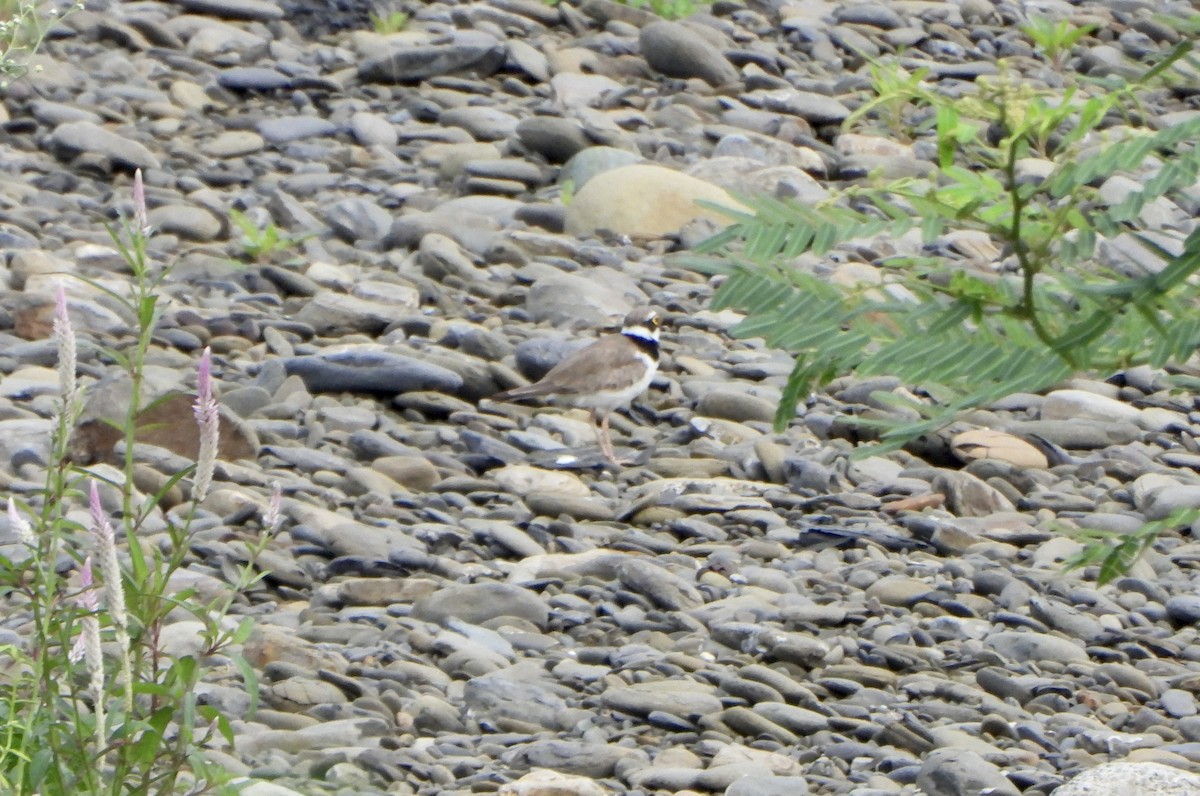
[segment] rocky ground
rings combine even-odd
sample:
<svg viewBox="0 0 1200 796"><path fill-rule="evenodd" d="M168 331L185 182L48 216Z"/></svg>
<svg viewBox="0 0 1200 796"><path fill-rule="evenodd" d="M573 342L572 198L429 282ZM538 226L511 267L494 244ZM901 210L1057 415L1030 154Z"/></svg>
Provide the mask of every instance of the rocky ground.
<svg viewBox="0 0 1200 796"><path fill-rule="evenodd" d="M1096 25L1062 67L1089 75L1122 74L1173 45L1179 35L1156 14L1191 15L1190 4L1140 0L1081 2L722 0L679 24L606 0L400 3L410 23L390 36L372 30L364 4L248 0L98 1L68 18L25 78L0 93L0 470L6 491L30 494L40 484L57 387L46 313L63 272L124 292L130 280L102 224L130 214L131 170L145 172L155 263L168 265L147 376L155 393L191 385L199 350L211 345L228 422L240 424L194 532L188 582L211 589L244 562L274 482L282 484L284 524L257 563L268 575L233 608L258 623L243 651L261 675L263 707L252 716L238 669L218 657L203 698L235 718L238 745L215 755L264 794L821 794L1046 794L1200 794L1200 582L1192 534L1169 532L1126 578L1099 588L1092 571L1063 572L1062 561L1081 548L1063 529L1131 530L1200 500L1197 404L1147 368L1012 399L972 417L960 463L897 454L851 460L837 420L898 383L841 381L809 402L786 433L772 433L769 421L791 362L783 354L728 335L738 316L706 308L715 284L676 259L720 223L690 203L755 189L810 201L868 169L911 170L932 154L880 135L844 136L838 125L863 97L865 56L899 56L948 91L1010 59L1028 79L1057 84L1017 26L1033 13ZM618 451L636 462L616 472L604 467L583 413L487 403L486 397L543 371L571 347L645 302L665 310L664 367L645 398L613 423ZM91 284L66 280L94 416L121 406L116 366L89 346L128 344L133 319ZM1185 233L1200 204L1200 191L1154 204L1146 227ZM1194 111L1183 93L1147 100L1160 125ZM164 634L172 655L193 650L196 625L181 619ZM150 482L179 466L178 457L147 452L140 472ZM1145 256L1115 241L1100 252L1106 259ZM243 234L233 210L279 239ZM876 265L837 255L829 270Z"/></svg>

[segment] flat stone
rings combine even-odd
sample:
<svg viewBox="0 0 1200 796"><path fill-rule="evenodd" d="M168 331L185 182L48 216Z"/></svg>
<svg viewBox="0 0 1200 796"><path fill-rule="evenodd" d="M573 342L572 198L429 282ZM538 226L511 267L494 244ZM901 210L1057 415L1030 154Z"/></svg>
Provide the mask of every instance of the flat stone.
<svg viewBox="0 0 1200 796"><path fill-rule="evenodd" d="M172 204L157 207L149 211L148 218L151 225L156 231L177 235L187 240L206 242L219 238L224 228L223 222L205 208L192 205Z"/></svg>
<svg viewBox="0 0 1200 796"><path fill-rule="evenodd" d="M453 584L417 601L413 607L413 614L418 618L434 622L443 622L452 617L474 624L481 624L499 617L516 617L524 619L539 627L544 627L549 615L548 608L533 592L513 585L489 582L470 584Z"/></svg>
<svg viewBox="0 0 1200 796"><path fill-rule="evenodd" d="M709 40L686 25L676 22L661 20L646 26L640 31L639 42L642 54L651 68L669 77L684 78L698 78L716 87L737 82L740 76L737 70Z"/></svg>
<svg viewBox="0 0 1200 796"><path fill-rule="evenodd" d="M406 356L372 349L343 351L333 354L287 358L282 361L288 375L298 375L311 392L359 392L384 394L428 390L434 390L452 393L462 386L462 378L447 369Z"/></svg>
<svg viewBox="0 0 1200 796"><path fill-rule="evenodd" d="M201 151L210 156L220 158L240 157L261 151L265 145L265 139L260 135L252 131L239 130L241 131L227 131L220 134L215 138L200 145Z"/></svg>
<svg viewBox="0 0 1200 796"><path fill-rule="evenodd" d="M377 145L390 148L396 146L399 137L396 128L387 119L380 115L367 112L357 112L350 117L350 129L356 140L362 145Z"/></svg>
<svg viewBox="0 0 1200 796"><path fill-rule="evenodd" d="M1061 420L1087 419L1107 422L1116 421L1137 422L1141 414L1138 408L1109 397L1081 390L1069 389L1052 391L1046 395L1041 407L1041 416L1043 420Z"/></svg>
<svg viewBox="0 0 1200 796"><path fill-rule="evenodd" d="M70 159L82 153L99 154L111 160L114 165L124 169L156 169L160 167L159 159L145 146L131 139L113 132L90 121L75 121L60 124L49 137L49 147L59 158Z"/></svg>
<svg viewBox="0 0 1200 796"><path fill-rule="evenodd" d="M174 0L191 13L211 15L227 19L267 22L282 19L285 15L284 10L274 3L263 0Z"/></svg>
<svg viewBox="0 0 1200 796"><path fill-rule="evenodd" d="M313 116L290 116L264 120L258 124L257 130L268 143L279 145L311 138L317 138L331 136L338 130L337 125L326 119Z"/></svg>
<svg viewBox="0 0 1200 796"><path fill-rule="evenodd" d="M414 83L437 76L454 74L468 71L480 77L486 77L498 71L505 64L506 54L504 44L488 34L476 31L455 31L453 42L448 44L407 46L395 49L383 56L368 59L358 67L358 76L362 81L388 83Z"/></svg>
<svg viewBox="0 0 1200 796"><path fill-rule="evenodd" d="M925 757L917 781L917 787L927 796L960 796L967 793L987 793L993 796L1019 796L1020 792L1004 775L999 767L969 749L937 749Z"/></svg>
<svg viewBox="0 0 1200 796"><path fill-rule="evenodd" d="M1085 649L1080 645L1066 638L1040 633L1017 631L1002 631L989 635L985 643L999 654L1012 661L1054 661L1062 663L1086 662L1090 659Z"/></svg>
<svg viewBox="0 0 1200 796"><path fill-rule="evenodd" d="M268 67L236 67L223 70L217 75L217 82L223 87L234 90L251 91L273 91L287 88L292 85L292 80L288 75Z"/></svg>

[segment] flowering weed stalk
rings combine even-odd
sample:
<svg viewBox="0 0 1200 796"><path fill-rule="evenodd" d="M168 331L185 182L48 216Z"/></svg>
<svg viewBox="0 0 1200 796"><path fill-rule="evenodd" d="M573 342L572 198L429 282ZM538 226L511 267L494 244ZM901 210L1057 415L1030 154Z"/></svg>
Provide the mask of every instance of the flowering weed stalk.
<svg viewBox="0 0 1200 796"><path fill-rule="evenodd" d="M64 3L57 0L0 0L0 89L6 87L9 81L22 77L29 68L29 61L41 45L52 27L68 13L83 8L83 2Z"/></svg>
<svg viewBox="0 0 1200 796"><path fill-rule="evenodd" d="M138 413L143 407L143 368L158 315L158 291L169 269L153 267L146 251L150 235L141 172L135 174L133 221L110 233L134 275L128 296L83 277L78 277L122 304L139 322L131 343L118 350L103 349L100 356L121 365L132 386L132 400L119 424L124 432L124 450L118 468L101 465L84 472L71 465L69 439L80 411L76 342L65 286L57 290L53 326L62 399L52 420L46 477L42 489L8 501L8 525L20 553L0 557L0 622L19 616L25 644L0 648L0 794L152 794L224 792L228 775L208 764L203 750L219 739L234 743L228 720L196 697L209 658L222 655L241 671L253 705L258 701L253 671L234 651L251 631L249 619L234 624L226 620L240 592L263 577L252 565L270 539L279 518L279 492L271 499L260 538L249 545L250 559L223 594L203 603L193 589L178 591L171 579L190 555L190 525L216 477L219 435L219 415L211 352L206 349L198 362L195 418L201 446L196 466L172 475L156 493L139 497L134 487ZM160 641L169 614L181 608L203 625L194 655L165 652ZM181 511L165 514L160 507L165 495L191 475L191 501ZM153 545L144 543L149 519L167 530Z"/></svg>

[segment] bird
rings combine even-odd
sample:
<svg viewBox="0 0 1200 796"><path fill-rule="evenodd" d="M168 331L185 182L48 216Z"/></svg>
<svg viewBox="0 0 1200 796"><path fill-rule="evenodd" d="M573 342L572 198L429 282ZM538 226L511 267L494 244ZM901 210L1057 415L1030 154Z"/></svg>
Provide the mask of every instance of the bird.
<svg viewBox="0 0 1200 796"><path fill-rule="evenodd" d="M602 455L615 466L620 466L614 452L609 431L609 416L615 409L628 404L648 388L659 366L659 336L662 319L656 308L638 307L627 314L620 332L604 336L562 360L537 382L493 395L493 401L514 401L540 397L556 397L575 406L589 409Z"/></svg>

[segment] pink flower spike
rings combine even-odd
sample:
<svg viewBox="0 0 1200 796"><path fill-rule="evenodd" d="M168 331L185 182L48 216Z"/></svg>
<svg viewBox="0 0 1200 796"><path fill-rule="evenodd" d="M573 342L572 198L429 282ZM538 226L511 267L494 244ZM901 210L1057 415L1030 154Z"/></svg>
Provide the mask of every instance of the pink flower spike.
<svg viewBox="0 0 1200 796"><path fill-rule="evenodd" d="M133 679L129 654L131 643L128 632L129 622L121 570L113 528L105 516L96 481L90 481L89 507L95 544L106 601L107 614L111 619L116 646L121 652L120 662L121 670L120 681L124 691L124 703L127 711L132 710L133 700ZM99 624L95 616L84 617L84 626L89 638L87 657L96 695L103 693L103 668L100 653ZM97 699L97 723L102 722L99 713L102 701Z"/></svg>
<svg viewBox="0 0 1200 796"><path fill-rule="evenodd" d="M65 289L61 281L57 285L55 311L52 327L57 346L58 374L65 413L70 413L74 401L76 390L77 348L75 335L68 311Z"/></svg>
<svg viewBox="0 0 1200 796"><path fill-rule="evenodd" d="M69 661L74 664L83 660L86 655L88 642L88 638L86 633L79 633L75 638L72 646L68 654Z"/></svg>
<svg viewBox="0 0 1200 796"><path fill-rule="evenodd" d="M30 524L19 512L12 497L8 498L8 515L11 528L21 542L32 548L37 546L37 538L32 529Z"/></svg>
<svg viewBox="0 0 1200 796"><path fill-rule="evenodd" d="M199 449L193 482L193 500L199 502L203 500L211 484L215 469L219 438L219 407L214 395L211 367L211 350L206 346L200 359L197 378L197 396L194 408L194 413L199 429Z"/></svg>
<svg viewBox="0 0 1200 796"><path fill-rule="evenodd" d="M78 604L86 610L95 612L99 606L97 591L94 587L94 581L91 556L88 556L79 571L80 593L76 599Z"/></svg>
<svg viewBox="0 0 1200 796"><path fill-rule="evenodd" d="M206 347L202 353L198 366L197 381L198 398L197 405L205 404L212 400L212 378L211 371L212 367L210 347Z"/></svg>
<svg viewBox="0 0 1200 796"><path fill-rule="evenodd" d="M136 233L144 237L150 234L151 229L148 219L144 184L141 169L135 170L133 186L134 218L134 228Z"/></svg>
<svg viewBox="0 0 1200 796"><path fill-rule="evenodd" d="M126 605L114 531L103 510L96 481L92 479L90 488L89 507L92 524L92 531L95 537L95 545L108 602L108 610L118 628L123 632L128 625Z"/></svg>
<svg viewBox="0 0 1200 796"><path fill-rule="evenodd" d="M273 486L273 492L269 502L268 507L262 519L263 529L267 534L271 534L276 531L282 519L281 513L282 493L282 488L280 483L276 481Z"/></svg>
<svg viewBox="0 0 1200 796"><path fill-rule="evenodd" d="M99 494L97 482L94 479L90 481L89 502L89 511L93 530L99 538L107 535L112 535L112 531L104 512Z"/></svg>

